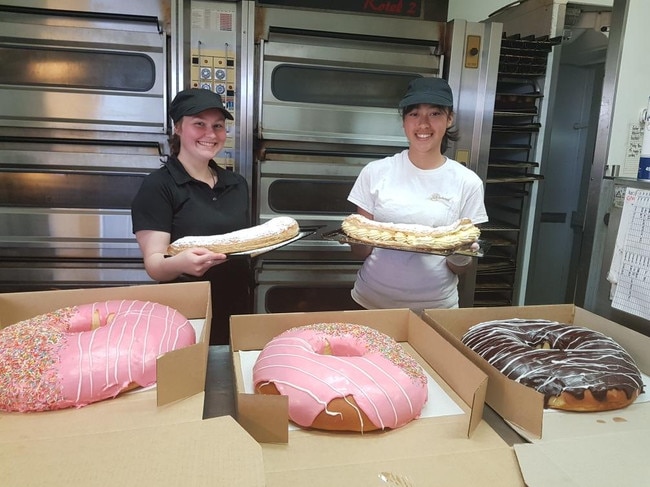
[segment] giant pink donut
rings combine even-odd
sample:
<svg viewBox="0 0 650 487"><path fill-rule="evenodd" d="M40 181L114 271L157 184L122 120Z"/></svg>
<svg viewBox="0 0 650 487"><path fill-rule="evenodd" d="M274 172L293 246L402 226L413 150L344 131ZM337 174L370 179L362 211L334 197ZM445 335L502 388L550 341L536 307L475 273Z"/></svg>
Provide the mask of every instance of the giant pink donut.
<svg viewBox="0 0 650 487"><path fill-rule="evenodd" d="M195 332L190 322L177 310L157 303L133 300L115 300L62 308L0 329L0 411L40 411L79 407L116 396L122 391L137 386L145 387L156 383L156 358L169 351L195 344Z"/></svg>
<svg viewBox="0 0 650 487"><path fill-rule="evenodd" d="M393 429L403 426L420 415L428 394L426 375L418 363L392 338L370 327L348 323L319 323L290 329L274 338L263 348L253 368L253 382L257 392L288 395L289 419L301 426L319 429L363 432L381 429Z"/></svg>

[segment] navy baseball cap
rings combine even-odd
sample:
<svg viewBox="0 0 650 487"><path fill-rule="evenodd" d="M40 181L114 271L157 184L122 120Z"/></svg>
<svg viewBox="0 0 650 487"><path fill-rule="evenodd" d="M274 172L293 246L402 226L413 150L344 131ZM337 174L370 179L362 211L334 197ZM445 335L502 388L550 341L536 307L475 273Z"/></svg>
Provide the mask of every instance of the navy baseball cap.
<svg viewBox="0 0 650 487"><path fill-rule="evenodd" d="M404 108L408 106L420 104L428 104L453 107L453 97L451 89L447 81L441 78L427 77L421 77L413 80L409 83L407 91L405 95L399 103L399 108Z"/></svg>
<svg viewBox="0 0 650 487"><path fill-rule="evenodd" d="M220 95L207 89L195 88L180 91L175 97L171 103L169 110L169 115L176 124L182 117L188 115L195 115L203 111L210 109L219 109L227 119L234 120L232 114L225 109Z"/></svg>

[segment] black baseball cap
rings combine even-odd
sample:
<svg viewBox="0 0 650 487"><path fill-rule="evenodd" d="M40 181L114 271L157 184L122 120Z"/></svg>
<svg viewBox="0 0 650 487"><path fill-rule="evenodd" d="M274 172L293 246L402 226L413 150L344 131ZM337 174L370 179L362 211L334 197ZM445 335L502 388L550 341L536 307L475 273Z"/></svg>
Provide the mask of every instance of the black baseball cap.
<svg viewBox="0 0 650 487"><path fill-rule="evenodd" d="M208 89L194 88L181 91L176 95L171 103L169 110L169 115L176 124L183 116L190 115L195 115L203 111L215 108L221 110L226 119L234 120L233 116L225 109L220 95Z"/></svg>
<svg viewBox="0 0 650 487"><path fill-rule="evenodd" d="M399 103L399 108L403 108L408 106L420 104L426 104L453 107L453 97L451 89L447 81L441 78L427 77L421 77L410 81L405 95Z"/></svg>

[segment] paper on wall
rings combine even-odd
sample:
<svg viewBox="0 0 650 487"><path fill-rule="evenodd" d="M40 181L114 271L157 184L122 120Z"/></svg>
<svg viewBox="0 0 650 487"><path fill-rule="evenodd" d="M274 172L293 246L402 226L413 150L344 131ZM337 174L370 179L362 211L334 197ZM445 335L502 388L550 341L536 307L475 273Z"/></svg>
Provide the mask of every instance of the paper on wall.
<svg viewBox="0 0 650 487"><path fill-rule="evenodd" d="M613 285L611 291L612 307L646 319L650 319L650 247L647 243L650 239L650 190L628 187L626 191L621 218L614 249L612 260L607 278Z"/></svg>

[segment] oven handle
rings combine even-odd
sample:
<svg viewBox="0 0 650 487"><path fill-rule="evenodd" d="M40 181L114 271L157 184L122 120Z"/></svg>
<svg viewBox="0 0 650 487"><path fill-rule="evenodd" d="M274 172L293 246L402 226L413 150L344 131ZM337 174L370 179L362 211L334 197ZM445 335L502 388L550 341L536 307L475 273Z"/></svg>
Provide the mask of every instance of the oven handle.
<svg viewBox="0 0 650 487"><path fill-rule="evenodd" d="M263 119L262 114L263 100L262 100L264 80L263 77L264 67L263 69L264 53L264 49L265 43L264 39L260 39L259 50L258 68L257 79L259 80L258 87L257 100L258 106L257 110L258 116L258 121L257 125L258 135L262 136L261 135L262 131L262 121Z"/></svg>

